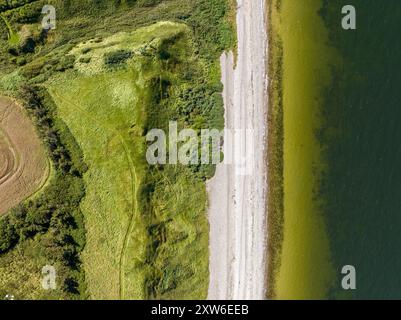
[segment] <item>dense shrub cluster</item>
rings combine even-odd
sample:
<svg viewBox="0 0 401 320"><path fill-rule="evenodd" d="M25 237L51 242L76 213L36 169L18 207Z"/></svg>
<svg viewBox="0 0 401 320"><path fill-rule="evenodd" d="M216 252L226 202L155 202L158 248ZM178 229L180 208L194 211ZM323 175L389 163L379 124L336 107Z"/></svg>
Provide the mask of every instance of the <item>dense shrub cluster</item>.
<svg viewBox="0 0 401 320"><path fill-rule="evenodd" d="M147 227L146 266L148 272L145 279L146 297L153 299L167 299L179 297L192 297L193 284L196 283L197 297L202 297L203 292L207 291L207 282L204 278L208 265L202 266L202 261L207 261L207 226L205 222L206 198L203 181L213 176L215 169L215 165L203 165L199 161L198 165L187 166L163 165L148 168L138 191L141 217ZM188 45L188 35L183 33L164 41L153 54L158 58L148 57L151 61L158 60L163 67L148 83L152 98L151 102L146 105L144 129L145 133L152 128L160 128L167 132L169 120L177 120L179 128L192 128L200 134L201 129L207 128L224 129L223 104L221 93L222 86L218 77L212 78L203 68L204 64L213 65L213 62L200 55L194 62L193 57L199 47L196 43L193 48ZM174 194L174 189L184 188L189 195ZM167 195L175 198L175 202L159 201ZM181 220L187 221L183 229ZM163 202L163 210L158 209Z"/></svg>
<svg viewBox="0 0 401 320"><path fill-rule="evenodd" d="M105 64L110 67L114 66L114 67L122 64L133 56L133 52L129 50L124 50L123 49L115 51L105 54L104 59Z"/></svg>
<svg viewBox="0 0 401 320"><path fill-rule="evenodd" d="M199 47L200 54L205 57L212 60L217 59L225 49L235 47L235 34L233 31L233 27L228 20L228 14L232 0L223 1L219 0L195 0L193 3L193 11L189 17L185 19L192 28Z"/></svg>

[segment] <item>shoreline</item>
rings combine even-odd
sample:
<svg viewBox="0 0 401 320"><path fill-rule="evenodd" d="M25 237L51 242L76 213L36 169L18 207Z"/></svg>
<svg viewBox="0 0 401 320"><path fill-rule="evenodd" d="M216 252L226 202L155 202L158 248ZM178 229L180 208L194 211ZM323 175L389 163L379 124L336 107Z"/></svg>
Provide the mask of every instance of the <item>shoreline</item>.
<svg viewBox="0 0 401 320"><path fill-rule="evenodd" d="M283 239L284 217L284 120L282 83L283 71L282 67L283 53L283 48L281 39L274 21L277 16L279 8L278 3L274 0L270 0L267 10L268 19L267 23L269 42L270 45L268 51L269 59L268 63L269 87L268 93L269 97L268 124L269 126L268 139L269 151L266 156L268 165L268 182L269 190L267 198L268 210L267 228L269 236L267 252L267 283L269 284L266 295L268 299L275 299L275 280L280 267L280 259Z"/></svg>
<svg viewBox="0 0 401 320"><path fill-rule="evenodd" d="M251 175L240 175L238 166L220 164L216 169L216 176L206 183L209 195L210 251L210 278L208 299L266 299L267 231L267 163L266 158L268 102L268 90L267 60L268 40L266 27L267 19L266 11L268 3L264 0L239 0L237 8L237 28L238 42L237 49L238 55L235 62L233 53L223 54L221 58L222 80L224 87L223 95L225 108L225 129L254 129L254 147L250 151L252 155L250 165L253 171ZM244 139L240 145L225 146L225 154L231 154L235 158L247 151ZM223 259L222 252L228 252ZM266 32L259 32L262 28Z"/></svg>

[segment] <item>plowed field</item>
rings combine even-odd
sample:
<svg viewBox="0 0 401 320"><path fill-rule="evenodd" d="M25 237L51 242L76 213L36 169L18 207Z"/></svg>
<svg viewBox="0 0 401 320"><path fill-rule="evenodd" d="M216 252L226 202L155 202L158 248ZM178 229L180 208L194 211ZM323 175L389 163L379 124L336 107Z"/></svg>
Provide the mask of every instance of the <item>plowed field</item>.
<svg viewBox="0 0 401 320"><path fill-rule="evenodd" d="M43 184L49 173L49 166L45 151L35 131L34 127L19 105L8 98L0 97L0 215L5 213L13 207L36 192Z"/></svg>

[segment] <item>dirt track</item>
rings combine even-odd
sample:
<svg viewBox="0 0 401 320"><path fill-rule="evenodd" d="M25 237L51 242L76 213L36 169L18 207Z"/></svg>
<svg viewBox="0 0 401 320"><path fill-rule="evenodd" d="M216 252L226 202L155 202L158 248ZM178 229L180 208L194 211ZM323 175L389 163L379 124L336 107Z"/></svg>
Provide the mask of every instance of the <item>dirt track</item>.
<svg viewBox="0 0 401 320"><path fill-rule="evenodd" d="M238 130L253 129L253 145L244 140L225 146L225 155L230 154L236 164L246 154L251 155L247 164L252 169L250 174L243 175L237 166L222 164L218 166L215 177L208 182L210 235L210 270L209 299L264 299L266 290L266 244L267 240L266 221L267 165L266 157L267 117L267 82L266 67L267 39L265 9L265 0L238 0L237 14L238 52L237 63L235 70L233 53L225 54L221 57L222 81L224 85L225 121L225 129Z"/></svg>
<svg viewBox="0 0 401 320"><path fill-rule="evenodd" d="M45 151L38 137L32 124L19 105L10 99L4 97L0 97L0 215L4 214L10 209L36 192L42 185L49 173L49 169L48 162Z"/></svg>

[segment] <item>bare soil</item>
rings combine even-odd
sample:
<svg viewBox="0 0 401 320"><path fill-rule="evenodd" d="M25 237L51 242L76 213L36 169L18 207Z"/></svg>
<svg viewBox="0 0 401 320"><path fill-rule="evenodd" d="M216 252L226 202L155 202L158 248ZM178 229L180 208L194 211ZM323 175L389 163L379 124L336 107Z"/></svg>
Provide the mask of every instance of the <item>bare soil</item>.
<svg viewBox="0 0 401 320"><path fill-rule="evenodd" d="M4 215L7 211L39 190L49 175L49 165L45 150L37 134L33 125L22 109L17 103L10 99L5 97L0 97L0 215Z"/></svg>

